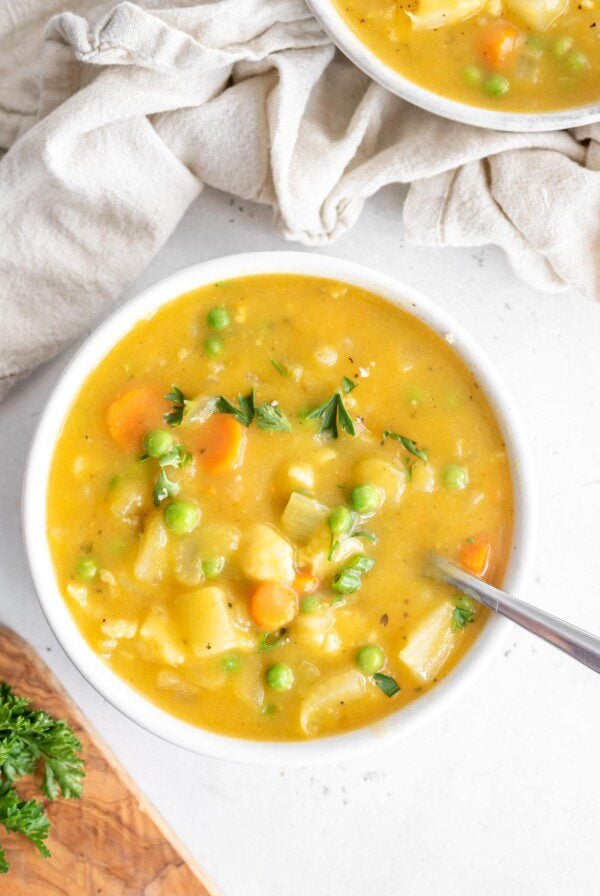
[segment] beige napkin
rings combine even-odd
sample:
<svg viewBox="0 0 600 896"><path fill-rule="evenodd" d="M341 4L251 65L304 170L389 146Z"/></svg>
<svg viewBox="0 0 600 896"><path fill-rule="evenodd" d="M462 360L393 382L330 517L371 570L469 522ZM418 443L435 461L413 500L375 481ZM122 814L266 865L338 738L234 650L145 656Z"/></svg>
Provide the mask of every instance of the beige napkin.
<svg viewBox="0 0 600 896"><path fill-rule="evenodd" d="M76 337L138 275L168 236L204 183L274 207L277 228L287 239L321 245L354 224L366 199L391 181L411 184L403 212L406 239L433 245L501 245L521 278L543 289L556 290L574 284L590 297L600 298L600 126L540 135L498 133L447 122L408 105L376 86L335 51L301 0L160 0L116 5L81 0L0 0L0 148L10 148L0 163L0 395L12 382Z"/></svg>

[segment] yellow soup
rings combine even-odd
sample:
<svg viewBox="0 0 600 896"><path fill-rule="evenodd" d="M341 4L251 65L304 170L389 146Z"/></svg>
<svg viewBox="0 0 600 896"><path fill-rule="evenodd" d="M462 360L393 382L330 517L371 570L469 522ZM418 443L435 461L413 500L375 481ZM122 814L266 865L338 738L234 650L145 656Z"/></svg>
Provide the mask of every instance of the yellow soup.
<svg viewBox="0 0 600 896"><path fill-rule="evenodd" d="M453 100L497 110L532 113L580 106L600 101L600 9L596 0L425 0L333 0L340 14L365 45L388 65L418 85Z"/></svg>
<svg viewBox="0 0 600 896"><path fill-rule="evenodd" d="M136 326L90 374L68 415L53 458L48 509L51 550L63 595L88 643L118 675L166 711L196 725L233 736L282 740L312 738L372 723L416 699L443 678L474 641L486 617L468 598L423 577L423 557L435 548L491 581L500 582L510 548L513 510L509 463L496 419L472 375L444 340L410 315L378 297L340 282L297 276L268 274L216 283L179 297Z"/></svg>

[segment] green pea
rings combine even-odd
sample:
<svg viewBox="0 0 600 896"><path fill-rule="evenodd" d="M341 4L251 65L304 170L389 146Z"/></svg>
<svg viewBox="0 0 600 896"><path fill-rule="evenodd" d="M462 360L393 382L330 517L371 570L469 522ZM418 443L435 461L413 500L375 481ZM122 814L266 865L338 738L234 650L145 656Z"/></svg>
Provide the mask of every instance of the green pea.
<svg viewBox="0 0 600 896"><path fill-rule="evenodd" d="M408 402L412 407L417 407L423 404L424 400L424 394L422 390L417 387L412 386L407 392L406 397Z"/></svg>
<svg viewBox="0 0 600 896"><path fill-rule="evenodd" d="M225 672L230 673L237 671L240 667L241 663L241 659L239 655L235 654L228 654L221 659L221 667Z"/></svg>
<svg viewBox="0 0 600 896"><path fill-rule="evenodd" d="M163 518L166 525L170 530L177 534L183 534L192 532L196 527L200 520L200 511L197 505L188 501L175 501L165 507L163 514Z"/></svg>
<svg viewBox="0 0 600 896"><path fill-rule="evenodd" d="M378 672L384 666L385 660L385 654L382 648L376 644L369 644L361 647L356 654L355 661L361 671L366 675L372 675Z"/></svg>
<svg viewBox="0 0 600 896"><path fill-rule="evenodd" d="M510 81L504 76L497 73L486 78L483 84L483 89L487 95L494 98L498 98L506 94L510 88Z"/></svg>
<svg viewBox="0 0 600 896"><path fill-rule="evenodd" d="M300 601L299 607L301 612L305 614L310 614L319 610L321 602L318 596L314 595L305 595Z"/></svg>
<svg viewBox="0 0 600 896"><path fill-rule="evenodd" d="M481 82L483 75L481 69L474 65L470 65L463 69L462 75L465 82L470 86L475 87Z"/></svg>
<svg viewBox="0 0 600 896"><path fill-rule="evenodd" d="M174 441L173 437L170 432L160 429L156 429L146 433L143 439L143 448L145 453L151 457L156 458L161 458L173 449Z"/></svg>
<svg viewBox="0 0 600 896"><path fill-rule="evenodd" d="M283 663L276 663L267 670L266 679L268 686L277 691L285 691L291 689L294 683L294 675L292 669L287 665Z"/></svg>
<svg viewBox="0 0 600 896"><path fill-rule="evenodd" d="M372 514L379 509L385 497L383 489L367 483L362 483L351 490L349 501L353 510L362 515Z"/></svg>
<svg viewBox="0 0 600 896"><path fill-rule="evenodd" d="M467 471L464 467L454 464L450 464L443 470L443 481L447 488L451 490L461 490L467 487L469 483L469 476Z"/></svg>
<svg viewBox="0 0 600 896"><path fill-rule="evenodd" d="M210 357L216 357L221 353L222 349L222 342L218 337L214 336L210 336L205 339L204 344L204 350L206 355Z"/></svg>
<svg viewBox="0 0 600 896"><path fill-rule="evenodd" d="M358 570L343 569L332 578L331 588L339 594L352 594L359 590L361 583L361 574Z"/></svg>
<svg viewBox="0 0 600 896"><path fill-rule="evenodd" d="M207 322L210 327L215 330L222 330L227 328L230 324L230 317L228 311L222 306L220 307L216 307L210 310L207 315Z"/></svg>
<svg viewBox="0 0 600 896"><path fill-rule="evenodd" d="M351 513L345 506L341 505L335 507L331 512L328 519L328 524L331 531L334 535L344 534L350 531L353 522Z"/></svg>
<svg viewBox="0 0 600 896"><path fill-rule="evenodd" d="M526 44L536 50L544 51L545 45L545 41L542 35L538 34L530 34L526 40Z"/></svg>
<svg viewBox="0 0 600 896"><path fill-rule="evenodd" d="M475 608L475 601L468 596L463 594L459 594L454 604L461 609L471 612L473 612Z"/></svg>
<svg viewBox="0 0 600 896"><path fill-rule="evenodd" d="M76 568L77 575L82 579L87 580L91 580L96 576L99 570L98 563L90 557L81 557L78 562Z"/></svg>
<svg viewBox="0 0 600 896"><path fill-rule="evenodd" d="M570 70L575 73L579 73L590 66L587 57L582 53L578 51L573 51L566 56L565 63Z"/></svg>
<svg viewBox="0 0 600 896"><path fill-rule="evenodd" d="M573 40L568 37L563 37L554 42L551 49L552 54L557 58L563 58L573 46Z"/></svg>
<svg viewBox="0 0 600 896"><path fill-rule="evenodd" d="M222 556L217 555L206 558L202 562L202 569L205 576L208 579L217 577L222 571L225 565L225 558Z"/></svg>

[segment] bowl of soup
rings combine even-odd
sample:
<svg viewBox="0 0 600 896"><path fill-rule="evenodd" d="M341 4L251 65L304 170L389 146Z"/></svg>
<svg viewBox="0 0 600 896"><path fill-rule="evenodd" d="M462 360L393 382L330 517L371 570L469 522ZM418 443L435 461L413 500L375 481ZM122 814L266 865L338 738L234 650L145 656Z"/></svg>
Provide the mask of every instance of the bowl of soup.
<svg viewBox="0 0 600 896"><path fill-rule="evenodd" d="M56 636L77 667L105 698L145 728L176 744L218 758L254 762L312 762L367 752L418 727L458 696L483 669L505 637L506 624L449 587L426 578L423 562L432 548L460 562L474 573L521 596L529 578L535 534L535 493L529 450L513 402L491 364L469 335L441 309L406 284L362 266L321 255L282 252L241 255L202 263L167 278L126 304L98 328L69 363L44 409L28 460L23 499L24 538L41 605Z"/></svg>
<svg viewBox="0 0 600 896"><path fill-rule="evenodd" d="M596 0L405 0L308 0L309 5L335 43L355 64L390 91L431 112L464 123L502 130L547 131L600 121L600 9Z"/></svg>

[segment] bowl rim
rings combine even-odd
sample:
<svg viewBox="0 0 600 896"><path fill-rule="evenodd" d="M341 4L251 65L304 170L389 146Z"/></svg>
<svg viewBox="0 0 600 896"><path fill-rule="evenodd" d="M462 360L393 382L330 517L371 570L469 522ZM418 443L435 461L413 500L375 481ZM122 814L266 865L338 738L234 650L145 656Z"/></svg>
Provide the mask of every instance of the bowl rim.
<svg viewBox="0 0 600 896"><path fill-rule="evenodd" d="M332 0L306 0L311 11L336 46L362 71L390 92L423 109L439 116L465 124L495 130L517 132L545 132L592 124L600 121L600 101L586 105L560 110L535 113L502 112L462 103L443 96L418 85L395 70L381 59L361 41L336 9Z"/></svg>
<svg viewBox="0 0 600 896"><path fill-rule="evenodd" d="M435 688L404 708L376 723L344 733L303 741L256 741L222 735L194 726L168 714L119 678L93 651L83 637L59 589L47 539L47 486L54 449L68 411L90 371L137 322L152 316L157 309L186 292L214 282L257 274L295 274L339 280L375 293L418 317L442 337L452 333L453 348L475 375L496 414L509 453L515 493L514 538L504 585L521 598L532 575L538 519L537 486L531 451L519 413L498 371L478 344L449 314L415 289L393 277L357 263L326 255L303 252L276 251L239 254L208 260L179 271L154 284L120 306L94 330L66 365L46 402L29 449L24 476L22 502L22 526L26 552L40 605L59 644L84 677L108 702L146 730L178 746L213 758L249 764L307 765L337 761L364 755L413 732L454 702L486 668L504 642L511 624L499 616L491 617L463 659Z"/></svg>

